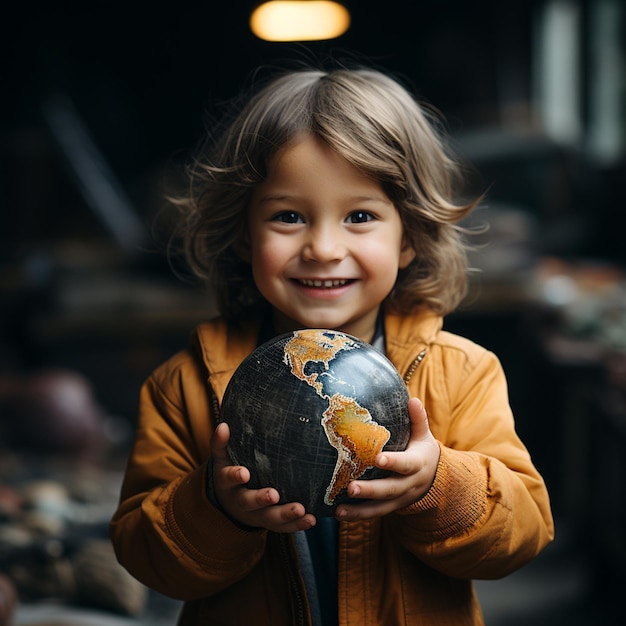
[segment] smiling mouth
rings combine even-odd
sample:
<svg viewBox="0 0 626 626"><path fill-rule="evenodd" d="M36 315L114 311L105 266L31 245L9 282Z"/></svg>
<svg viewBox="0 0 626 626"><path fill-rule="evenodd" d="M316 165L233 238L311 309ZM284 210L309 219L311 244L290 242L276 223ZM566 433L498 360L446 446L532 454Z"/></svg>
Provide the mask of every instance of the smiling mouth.
<svg viewBox="0 0 626 626"><path fill-rule="evenodd" d="M348 279L329 279L325 280L309 279L298 279L298 283L302 285L307 287L324 288L334 288L344 286L351 282L353 282Z"/></svg>

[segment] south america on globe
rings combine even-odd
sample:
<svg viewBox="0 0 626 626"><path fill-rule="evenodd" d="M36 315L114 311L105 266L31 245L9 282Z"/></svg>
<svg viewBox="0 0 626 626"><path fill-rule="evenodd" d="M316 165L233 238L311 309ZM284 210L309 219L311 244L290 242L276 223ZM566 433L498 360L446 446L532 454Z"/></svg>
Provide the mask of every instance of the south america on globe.
<svg viewBox="0 0 626 626"><path fill-rule="evenodd" d="M379 478L389 475L387 471L375 467L375 457L383 450L394 451L405 450L410 434L407 388L394 366L379 350L351 335L326 329L305 329L281 335L261 345L244 360L234 373L226 389L221 408L221 419L229 424L231 434L228 449L232 464L247 466L251 475L249 488L275 487L281 496L280 503L301 502L309 512L319 516L332 516L338 504L351 501L346 490L351 480Z"/></svg>

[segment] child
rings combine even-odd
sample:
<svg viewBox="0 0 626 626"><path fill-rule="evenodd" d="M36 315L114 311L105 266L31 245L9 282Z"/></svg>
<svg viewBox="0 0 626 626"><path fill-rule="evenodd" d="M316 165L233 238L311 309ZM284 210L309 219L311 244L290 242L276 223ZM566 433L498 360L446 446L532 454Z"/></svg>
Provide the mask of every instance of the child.
<svg viewBox="0 0 626 626"><path fill-rule="evenodd" d="M452 182L456 169L434 114L416 102L400 83L381 72L367 69L338 69L328 72L304 69L278 76L244 106L192 172L189 197L176 199L184 220L183 242L191 267L215 287L222 316L197 328L190 346L155 371L142 388L138 429L110 533L120 562L145 585L184 602L179 624L320 625L483 624L471 580L503 577L533 559L554 537L547 489L514 429L504 374L496 357L476 344L442 330L442 318L459 304L466 291L466 256L459 222L476 204L454 203ZM249 468L231 465L227 452L229 426L220 423L220 401L234 369L260 343L277 334L304 327L339 329L380 347L403 375L410 393L411 437L406 452L382 452L375 463L393 472L387 479L351 482L348 493L363 502L340 505L335 518L315 518L299 503L282 503L274 488L248 489Z"/></svg>

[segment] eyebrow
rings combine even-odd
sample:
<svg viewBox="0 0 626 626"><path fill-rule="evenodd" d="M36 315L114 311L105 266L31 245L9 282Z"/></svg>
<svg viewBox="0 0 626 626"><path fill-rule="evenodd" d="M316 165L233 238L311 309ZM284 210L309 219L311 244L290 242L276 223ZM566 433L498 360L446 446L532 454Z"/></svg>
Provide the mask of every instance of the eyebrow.
<svg viewBox="0 0 626 626"><path fill-rule="evenodd" d="M297 195L285 194L267 194L257 198L257 203L262 204L273 202L288 201L293 200L297 201L301 198ZM346 201L361 202L392 203L390 199L383 195L358 195L345 198Z"/></svg>
<svg viewBox="0 0 626 626"><path fill-rule="evenodd" d="M267 202L283 201L288 200L297 199L297 196L285 194L277 195L279 194L267 194L257 198L257 202L260 204L269 203Z"/></svg>

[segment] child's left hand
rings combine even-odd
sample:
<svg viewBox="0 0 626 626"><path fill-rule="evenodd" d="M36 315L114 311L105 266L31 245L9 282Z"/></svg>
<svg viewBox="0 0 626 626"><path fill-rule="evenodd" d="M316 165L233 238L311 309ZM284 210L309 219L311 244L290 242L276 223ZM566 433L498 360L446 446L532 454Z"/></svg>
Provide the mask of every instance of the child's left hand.
<svg viewBox="0 0 626 626"><path fill-rule="evenodd" d="M410 505L424 495L433 483L440 455L439 446L429 428L427 414L420 400L412 397L408 405L411 424L411 435L406 449L401 452L383 452L377 455L376 466L394 472L391 476L380 479L353 481L348 487L348 494L354 498L364 498L366 502L354 504L342 504L337 508L336 517L342 521L354 521L381 516Z"/></svg>

